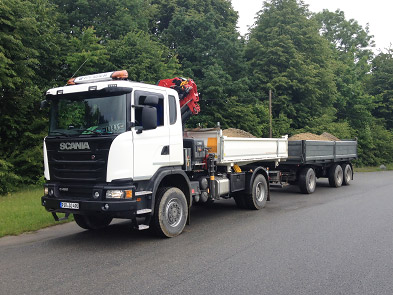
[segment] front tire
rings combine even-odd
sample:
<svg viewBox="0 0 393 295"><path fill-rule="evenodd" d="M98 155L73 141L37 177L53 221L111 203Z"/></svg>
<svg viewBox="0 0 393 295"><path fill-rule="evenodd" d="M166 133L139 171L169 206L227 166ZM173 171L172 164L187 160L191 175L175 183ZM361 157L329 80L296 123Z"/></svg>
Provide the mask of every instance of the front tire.
<svg viewBox="0 0 393 295"><path fill-rule="evenodd" d="M306 167L301 170L299 177L299 187L301 192L305 194L311 194L315 191L316 185L316 177L314 169L309 167Z"/></svg>
<svg viewBox="0 0 393 295"><path fill-rule="evenodd" d="M159 236L166 237L174 237L182 233L186 223L188 215L188 207L186 198L183 192L179 189L175 187L165 187L158 190L156 197L156 201L155 210L152 223L155 230Z"/></svg>
<svg viewBox="0 0 393 295"><path fill-rule="evenodd" d="M247 209L258 210L263 208L266 204L268 193L267 183L265 177L260 174L255 177L255 178L253 182L251 194L244 195L244 201Z"/></svg>
<svg viewBox="0 0 393 295"><path fill-rule="evenodd" d="M332 187L339 187L342 185L343 181L343 171L340 165L336 164L335 164L331 166L329 170L329 185Z"/></svg>
<svg viewBox="0 0 393 295"><path fill-rule="evenodd" d="M73 213L75 222L82 228L84 229L93 230L100 229L106 227L111 223L112 219L112 218L107 216L91 215L84 215L74 214Z"/></svg>
<svg viewBox="0 0 393 295"><path fill-rule="evenodd" d="M343 172L343 185L349 185L351 180L352 180L352 174L353 176L352 168L350 164L346 163L341 165Z"/></svg>

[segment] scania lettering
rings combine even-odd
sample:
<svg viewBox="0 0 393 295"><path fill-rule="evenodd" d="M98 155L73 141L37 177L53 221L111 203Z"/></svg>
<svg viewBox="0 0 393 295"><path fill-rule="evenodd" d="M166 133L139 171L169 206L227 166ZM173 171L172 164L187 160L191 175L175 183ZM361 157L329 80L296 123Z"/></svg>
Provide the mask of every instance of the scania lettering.
<svg viewBox="0 0 393 295"><path fill-rule="evenodd" d="M62 142L61 144L60 142L60 150L68 150L75 149L77 150L90 149L88 142L65 142L67 143Z"/></svg>

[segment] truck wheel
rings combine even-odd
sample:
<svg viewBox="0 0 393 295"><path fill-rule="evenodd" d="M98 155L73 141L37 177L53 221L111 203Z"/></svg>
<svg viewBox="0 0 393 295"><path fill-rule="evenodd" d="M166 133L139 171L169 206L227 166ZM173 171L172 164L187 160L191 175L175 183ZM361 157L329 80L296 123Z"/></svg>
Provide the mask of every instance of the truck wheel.
<svg viewBox="0 0 393 295"><path fill-rule="evenodd" d="M255 177L255 178L253 182L251 194L244 195L244 200L246 207L246 208L256 210L262 209L266 204L268 194L267 183L265 177L260 174Z"/></svg>
<svg viewBox="0 0 393 295"><path fill-rule="evenodd" d="M239 209L245 209L246 207L245 200L245 196L246 195L242 194L239 193L234 195L234 199L236 204Z"/></svg>
<svg viewBox="0 0 393 295"><path fill-rule="evenodd" d="M93 230L103 228L107 226L111 223L112 219L112 218L107 216L91 215L86 215L73 214L75 222L82 228L84 229Z"/></svg>
<svg viewBox="0 0 393 295"><path fill-rule="evenodd" d="M343 185L349 185L352 178L352 168L350 164L346 163L341 165L343 172Z"/></svg>
<svg viewBox="0 0 393 295"><path fill-rule="evenodd" d="M329 175L328 177L329 181L329 185L332 187L339 187L342 185L343 181L343 171L340 165L336 164L335 164L331 166L329 170Z"/></svg>
<svg viewBox="0 0 393 295"><path fill-rule="evenodd" d="M180 234L183 230L185 226L188 214L188 208L186 199L184 193L179 189L175 187L165 187L158 190L156 198L155 212L153 217L152 224L157 234L163 237L174 237Z"/></svg>
<svg viewBox="0 0 393 295"><path fill-rule="evenodd" d="M305 194L311 194L315 191L316 185L316 177L314 169L309 167L306 167L301 170L299 177L299 187L301 192Z"/></svg>

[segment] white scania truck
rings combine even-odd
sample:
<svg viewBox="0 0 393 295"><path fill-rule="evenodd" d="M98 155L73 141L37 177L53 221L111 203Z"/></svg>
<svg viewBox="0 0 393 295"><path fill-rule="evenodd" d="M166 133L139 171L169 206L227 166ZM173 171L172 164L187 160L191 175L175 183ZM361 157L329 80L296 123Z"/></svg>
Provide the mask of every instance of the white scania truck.
<svg viewBox="0 0 393 295"><path fill-rule="evenodd" d="M204 130L184 131L184 122L191 113L198 112L196 85L190 80L176 78L159 86L128 81L126 70L80 77L70 80L67 86L48 90L43 105L50 105L50 122L49 133L44 142L44 173L46 181L42 205L59 221L58 213L73 214L77 224L84 229L95 229L107 226L113 218L131 219L134 227L138 229L154 228L160 236L173 237L181 233L189 220L191 204L233 197L240 208L262 209L269 198L269 173L267 167L275 166L288 157L288 138L231 138L223 136L219 128Z"/></svg>

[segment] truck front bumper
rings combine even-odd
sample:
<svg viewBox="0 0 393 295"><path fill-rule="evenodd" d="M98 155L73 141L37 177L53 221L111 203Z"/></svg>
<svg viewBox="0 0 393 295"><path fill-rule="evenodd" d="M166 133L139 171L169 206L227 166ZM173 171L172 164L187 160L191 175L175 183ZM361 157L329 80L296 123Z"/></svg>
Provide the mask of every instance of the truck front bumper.
<svg viewBox="0 0 393 295"><path fill-rule="evenodd" d="M122 213L128 213L127 215L131 216L132 214L136 214L137 208L137 202L134 200L92 200L70 199L61 199L44 196L41 199L42 204L48 212L53 212L66 213L79 214L83 215L105 213L109 214ZM62 208L61 203L68 203L77 204L78 209Z"/></svg>

